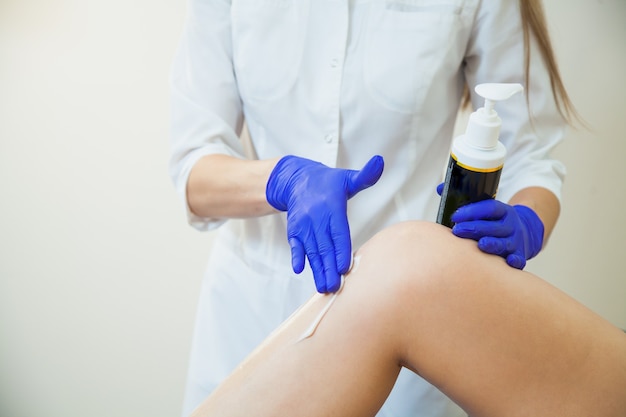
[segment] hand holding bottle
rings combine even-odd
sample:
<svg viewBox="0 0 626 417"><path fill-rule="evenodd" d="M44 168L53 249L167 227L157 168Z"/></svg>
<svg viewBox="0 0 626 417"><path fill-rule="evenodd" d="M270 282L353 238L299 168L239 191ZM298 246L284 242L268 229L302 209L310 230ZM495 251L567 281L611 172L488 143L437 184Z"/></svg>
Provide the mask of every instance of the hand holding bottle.
<svg viewBox="0 0 626 417"><path fill-rule="evenodd" d="M490 199L468 204L457 209L451 218L455 224L451 231L458 237L474 239L478 242L478 247L484 252L497 255L503 257L509 266L519 269L524 269L527 260L538 254L543 245L544 225L536 213L528 207L521 205L511 206L497 200Z"/></svg>
<svg viewBox="0 0 626 417"><path fill-rule="evenodd" d="M375 184L382 174L384 164L382 156L375 156L360 170L351 170L332 168L318 162L294 156L285 156L277 163L268 180L266 190L267 201L276 209L287 212L287 233L292 255L292 265L294 272L299 273L304 269L304 260L306 256L313 271L317 292L336 292L340 285L340 275L348 271L351 261L352 251L349 227L347 217L347 200L359 192Z"/></svg>

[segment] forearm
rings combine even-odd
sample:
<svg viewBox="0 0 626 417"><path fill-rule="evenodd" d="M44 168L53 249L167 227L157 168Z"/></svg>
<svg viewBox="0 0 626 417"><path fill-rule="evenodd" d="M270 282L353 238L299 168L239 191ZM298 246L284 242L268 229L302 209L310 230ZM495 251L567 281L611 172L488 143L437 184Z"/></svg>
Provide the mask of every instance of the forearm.
<svg viewBox="0 0 626 417"><path fill-rule="evenodd" d="M557 222L560 212L560 204L556 196L547 189L539 187L530 187L521 190L514 195L509 202L510 205L523 205L532 209L539 217L543 223L544 227L544 232L543 245L545 246Z"/></svg>
<svg viewBox="0 0 626 417"><path fill-rule="evenodd" d="M187 198L190 210L195 214L202 217L221 218L238 218L257 217L276 212L267 202L265 192L267 180L278 159L258 160L244 160L221 154L213 154L201 158L195 165L190 174L187 185Z"/></svg>

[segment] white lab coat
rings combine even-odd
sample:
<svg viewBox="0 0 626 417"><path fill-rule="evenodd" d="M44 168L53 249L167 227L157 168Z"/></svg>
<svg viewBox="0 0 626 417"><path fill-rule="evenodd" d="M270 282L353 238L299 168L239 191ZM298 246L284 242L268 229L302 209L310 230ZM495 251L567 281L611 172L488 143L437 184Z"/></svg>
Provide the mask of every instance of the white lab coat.
<svg viewBox="0 0 626 417"><path fill-rule="evenodd" d="M202 156L215 153L259 159L295 154L335 167L358 169L375 153L385 157L385 170L378 184L349 200L348 213L354 249L385 226L408 219L436 219L438 200L434 187L440 182L449 156L450 141L464 82L472 86L485 82L523 82L523 45L517 0L482 1L478 0L190 0L183 35L172 68L171 176L186 208L185 187L191 167ZM246 220L203 219L186 210L190 225L200 230L218 229L202 285L192 347L184 411L186 416L245 356L316 290L309 267L300 275L292 273L284 213ZM503 122L501 138L509 152L500 183L499 198L505 201L522 188L540 185L559 197L565 168L548 154L562 138L564 128L553 101L549 80L540 56L534 54L531 61L530 110L536 117L534 127L529 124L529 111L523 94L496 105ZM429 384L405 370L379 416L454 416L465 414ZM239 139L244 120L250 132L252 148L245 150ZM473 97L474 106L482 105L477 97Z"/></svg>

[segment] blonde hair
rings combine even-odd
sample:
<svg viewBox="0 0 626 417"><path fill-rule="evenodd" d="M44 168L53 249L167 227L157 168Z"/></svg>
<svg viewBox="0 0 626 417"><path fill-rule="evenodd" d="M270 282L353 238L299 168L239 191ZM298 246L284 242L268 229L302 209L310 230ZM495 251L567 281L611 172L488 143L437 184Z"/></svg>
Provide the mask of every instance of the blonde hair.
<svg viewBox="0 0 626 417"><path fill-rule="evenodd" d="M544 8L541 0L520 0L519 3L522 24L524 47L524 63L525 69L524 82L527 87L529 84L529 71L531 55L531 36L535 39L541 57L547 67L552 92L558 111L565 121L572 125L576 121L581 122L584 126L584 122L576 110L566 90L560 74L548 31ZM469 90L466 85L463 101L463 107L469 106L470 102ZM525 91L527 103L528 99L529 89L526 87Z"/></svg>

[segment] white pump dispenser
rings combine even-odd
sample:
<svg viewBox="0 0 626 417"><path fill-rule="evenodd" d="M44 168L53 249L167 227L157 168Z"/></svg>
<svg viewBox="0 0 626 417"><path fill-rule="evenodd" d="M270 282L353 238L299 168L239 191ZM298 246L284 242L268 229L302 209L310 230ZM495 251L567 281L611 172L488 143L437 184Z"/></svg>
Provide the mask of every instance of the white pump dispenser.
<svg viewBox="0 0 626 417"><path fill-rule="evenodd" d="M496 102L505 100L517 93L523 91L523 86L519 84L491 83L489 84L480 84L475 87L475 92L485 99L484 107L480 108L470 115L465 136L468 145L479 148L486 149L491 149L497 146L500 132L501 120L494 109Z"/></svg>
<svg viewBox="0 0 626 417"><path fill-rule="evenodd" d="M438 223L453 227L450 217L457 208L465 204L495 197L503 165L506 155L506 147L498 140L502 121L494 109L496 102L504 100L523 90L522 84L494 83L476 85L475 89L476 93L485 99L485 105L470 115L465 134L456 138L453 142L437 219Z"/></svg>

